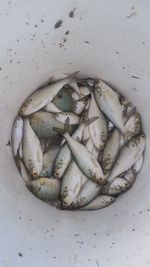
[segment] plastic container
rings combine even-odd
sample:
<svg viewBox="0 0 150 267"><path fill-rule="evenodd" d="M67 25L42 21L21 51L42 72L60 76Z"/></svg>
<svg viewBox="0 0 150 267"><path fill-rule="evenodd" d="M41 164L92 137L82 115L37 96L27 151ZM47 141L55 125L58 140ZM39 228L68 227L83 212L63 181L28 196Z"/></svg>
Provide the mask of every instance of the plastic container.
<svg viewBox="0 0 150 267"><path fill-rule="evenodd" d="M150 30L149 1L118 1L114 0L110 1L100 0L91 1L47 0L42 1L32 0L21 1L13 0L7 1L1 0L1 10L0 23L1 27L0 50L0 109L1 113L0 124L0 172L0 267L25 267L29 266L44 267L73 266L84 267L133 267L150 266L149 250L150 242L150 181L149 176L150 166L149 162L150 148L149 142L150 130L149 116L150 98L149 86L150 82ZM112 206L102 210L91 212L82 212L60 211L40 201L27 190L18 172L13 159L9 143L12 124L19 107L28 94L44 82L53 74L57 72L71 72L79 69L82 75L98 76L107 81L117 88L136 105L143 118L143 125L147 138L147 145L144 165L133 188L128 192L120 197ZM58 28L53 27L58 20L62 20L62 26ZM74 17L69 17L69 13L75 8Z"/></svg>

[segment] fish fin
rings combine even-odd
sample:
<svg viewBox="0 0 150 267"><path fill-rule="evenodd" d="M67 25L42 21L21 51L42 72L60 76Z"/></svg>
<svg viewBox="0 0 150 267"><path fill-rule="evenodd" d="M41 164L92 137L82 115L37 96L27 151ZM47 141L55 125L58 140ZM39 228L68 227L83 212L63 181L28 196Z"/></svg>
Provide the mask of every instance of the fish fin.
<svg viewBox="0 0 150 267"><path fill-rule="evenodd" d="M85 101L89 100L91 98L91 94L89 94L87 95L80 98L81 99L74 100L74 102L78 102Z"/></svg>
<svg viewBox="0 0 150 267"><path fill-rule="evenodd" d="M66 120L65 119L64 129L61 129L57 127L53 127L53 130L62 135L63 135L69 131L69 120L70 120L68 116Z"/></svg>
<svg viewBox="0 0 150 267"><path fill-rule="evenodd" d="M86 146L89 140L89 138L86 139L82 141L82 142L84 146Z"/></svg>
<svg viewBox="0 0 150 267"><path fill-rule="evenodd" d="M95 121L100 117L96 116L91 118L90 118L87 123L87 125L89 125Z"/></svg>

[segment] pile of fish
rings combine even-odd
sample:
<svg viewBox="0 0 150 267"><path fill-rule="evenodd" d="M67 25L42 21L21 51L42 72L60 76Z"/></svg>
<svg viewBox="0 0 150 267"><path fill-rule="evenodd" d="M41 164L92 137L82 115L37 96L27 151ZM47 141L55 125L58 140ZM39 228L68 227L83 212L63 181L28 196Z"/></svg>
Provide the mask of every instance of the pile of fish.
<svg viewBox="0 0 150 267"><path fill-rule="evenodd" d="M142 130L141 119L140 115L130 101L102 80L90 78L78 79L78 72L75 73L61 77L55 77L48 83L32 93L25 101L21 107L13 125L12 132L12 148L15 161L28 189L37 197L42 200L55 206L60 209L69 209L94 210L103 208L113 203L120 194L130 189L135 181L136 177L142 166L146 139Z"/></svg>

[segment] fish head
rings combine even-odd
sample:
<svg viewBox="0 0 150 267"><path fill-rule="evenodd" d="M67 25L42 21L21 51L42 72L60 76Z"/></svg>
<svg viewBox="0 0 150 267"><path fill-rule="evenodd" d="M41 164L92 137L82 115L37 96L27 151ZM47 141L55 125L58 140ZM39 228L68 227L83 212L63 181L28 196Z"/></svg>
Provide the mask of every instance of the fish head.
<svg viewBox="0 0 150 267"><path fill-rule="evenodd" d="M54 170L54 178L61 178L61 169L56 168L58 169Z"/></svg>
<svg viewBox="0 0 150 267"><path fill-rule="evenodd" d="M27 188L34 194L36 195L36 193L40 191L42 189L42 185L40 180L38 178L37 180L28 182L26 184Z"/></svg>

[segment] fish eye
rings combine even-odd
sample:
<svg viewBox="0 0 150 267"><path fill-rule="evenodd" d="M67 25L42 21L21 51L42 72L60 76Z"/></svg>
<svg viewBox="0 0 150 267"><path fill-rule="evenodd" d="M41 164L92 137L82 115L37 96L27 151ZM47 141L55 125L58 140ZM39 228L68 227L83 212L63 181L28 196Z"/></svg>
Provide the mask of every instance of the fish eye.
<svg viewBox="0 0 150 267"><path fill-rule="evenodd" d="M104 201L102 201L102 204L104 204Z"/></svg>
<svg viewBox="0 0 150 267"><path fill-rule="evenodd" d="M33 172L32 175L34 177L38 176L37 175L37 172Z"/></svg>
<svg viewBox="0 0 150 267"><path fill-rule="evenodd" d="M20 110L20 114L23 114L24 113L24 109L22 107Z"/></svg>
<svg viewBox="0 0 150 267"><path fill-rule="evenodd" d="M146 137L142 134L141 137L143 139Z"/></svg>
<svg viewBox="0 0 150 267"><path fill-rule="evenodd" d="M55 176L57 176L57 178L60 174L59 170L58 172L57 170L55 173Z"/></svg>
<svg viewBox="0 0 150 267"><path fill-rule="evenodd" d="M63 205L67 205L67 202L65 201L63 201Z"/></svg>
<svg viewBox="0 0 150 267"><path fill-rule="evenodd" d="M101 176L98 180L100 181L98 182L102 182L103 180Z"/></svg>

